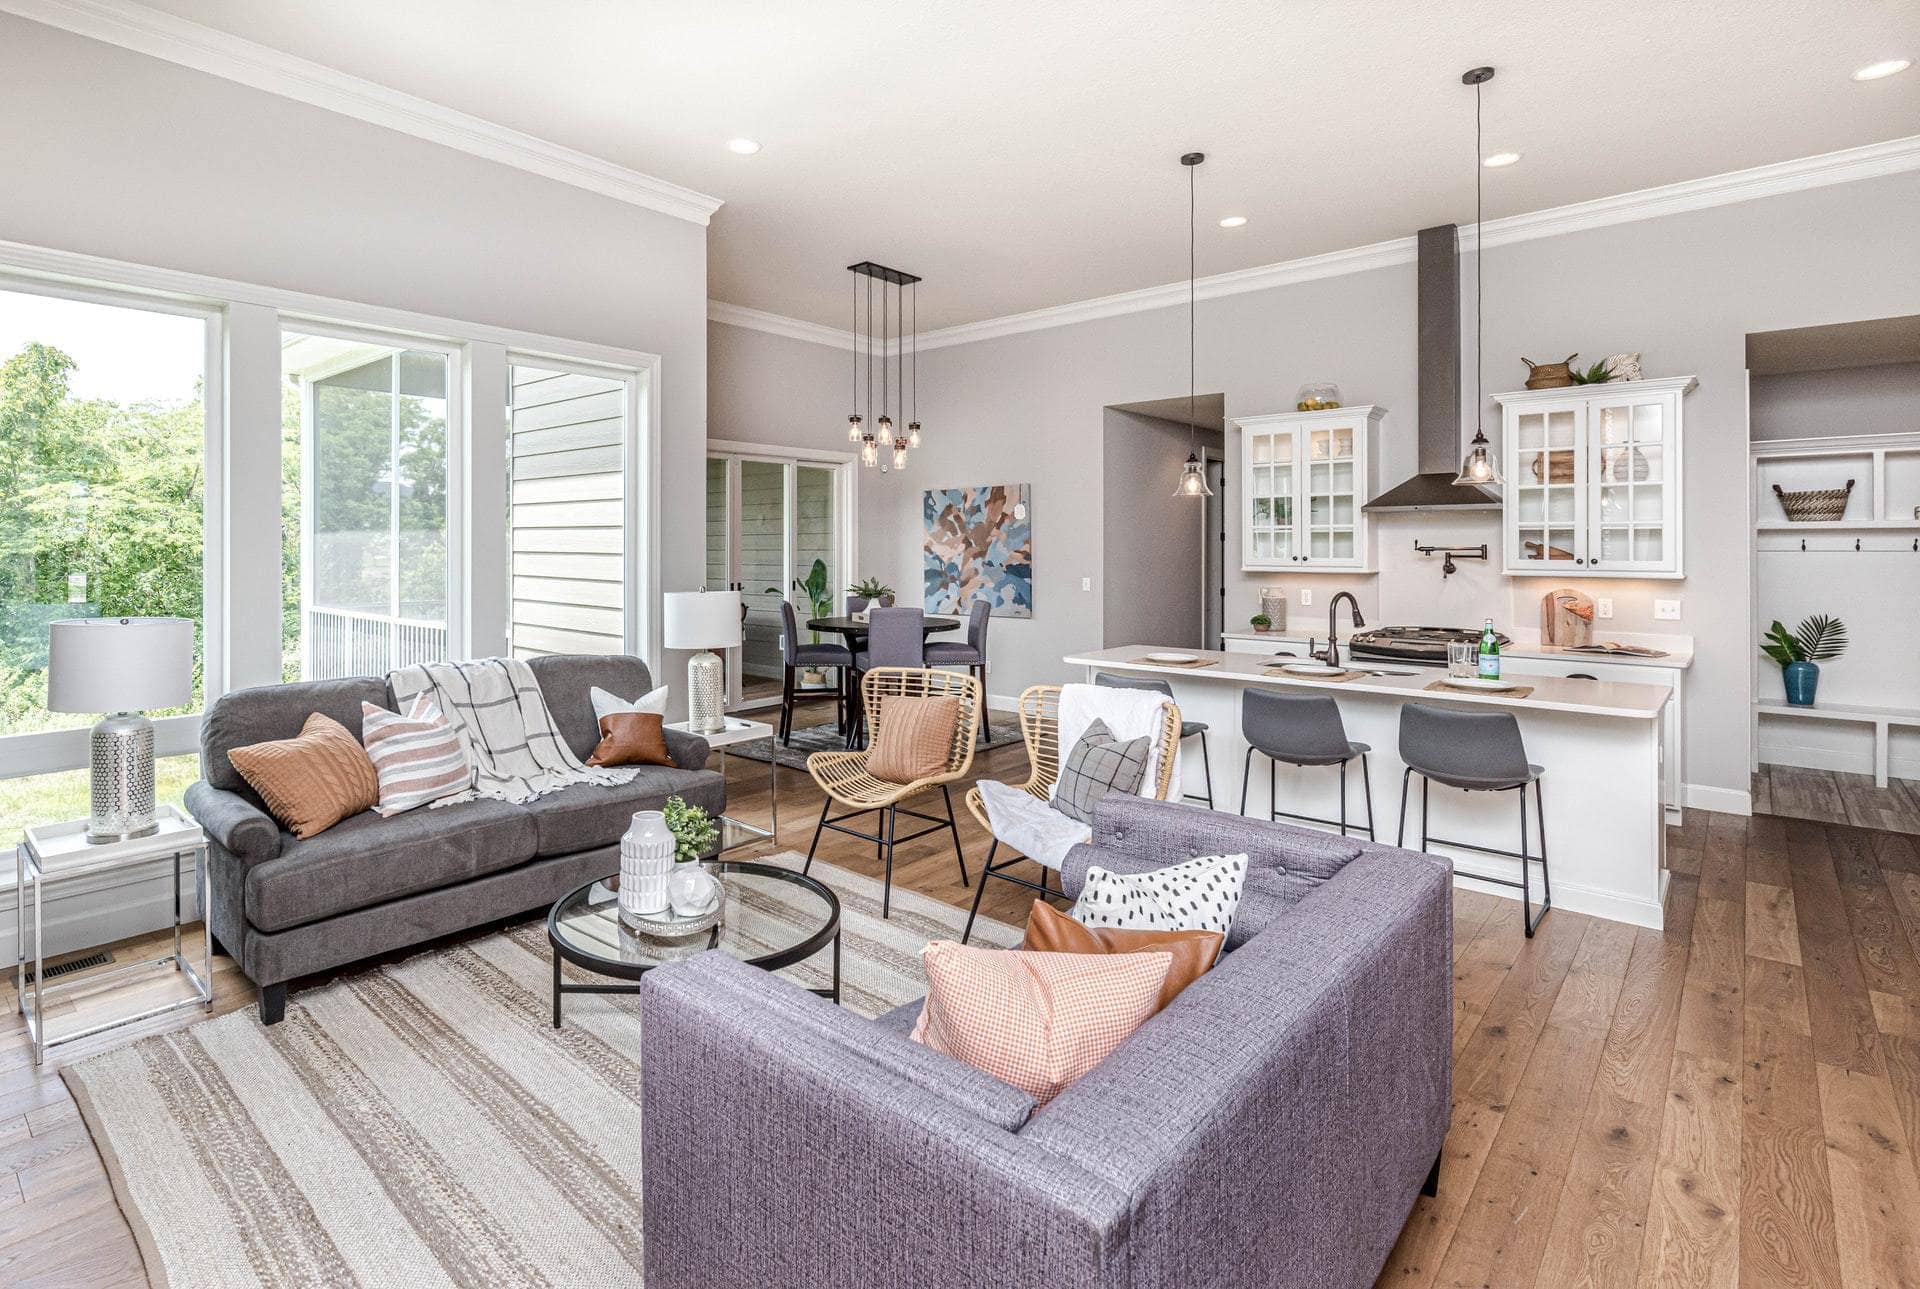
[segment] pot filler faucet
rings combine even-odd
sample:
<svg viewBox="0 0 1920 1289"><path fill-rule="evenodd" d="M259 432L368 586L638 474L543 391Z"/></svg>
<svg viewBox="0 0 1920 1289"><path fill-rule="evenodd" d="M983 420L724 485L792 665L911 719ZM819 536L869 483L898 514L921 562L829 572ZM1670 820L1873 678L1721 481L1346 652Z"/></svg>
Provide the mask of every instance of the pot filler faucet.
<svg viewBox="0 0 1920 1289"><path fill-rule="evenodd" d="M1350 605L1352 625L1357 629L1366 625L1355 597L1350 592L1342 591L1333 596L1329 603L1329 638L1324 657L1325 662L1332 667L1340 667L1336 629L1336 614L1339 603L1343 600Z"/></svg>

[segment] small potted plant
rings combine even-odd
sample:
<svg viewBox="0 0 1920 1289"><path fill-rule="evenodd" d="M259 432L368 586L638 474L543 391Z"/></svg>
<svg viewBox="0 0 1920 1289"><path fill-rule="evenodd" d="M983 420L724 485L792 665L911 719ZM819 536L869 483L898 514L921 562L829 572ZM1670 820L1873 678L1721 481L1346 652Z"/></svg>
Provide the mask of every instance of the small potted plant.
<svg viewBox="0 0 1920 1289"><path fill-rule="evenodd" d="M1268 633L1272 627L1272 620L1270 616L1264 613L1257 613L1250 618L1250 624L1256 633Z"/></svg>
<svg viewBox="0 0 1920 1289"><path fill-rule="evenodd" d="M1778 619L1773 622L1761 645L1762 651L1782 666L1787 703L1796 706L1814 706L1819 676L1817 662L1841 657L1849 643L1845 623L1828 615L1814 615L1803 620L1791 634Z"/></svg>
<svg viewBox="0 0 1920 1289"><path fill-rule="evenodd" d="M847 588L847 594L866 601L868 606L891 607L895 604L895 593L893 588L876 578L868 577Z"/></svg>
<svg viewBox="0 0 1920 1289"><path fill-rule="evenodd" d="M674 859L676 863L684 863L705 858L712 850L719 838L719 830L709 814L701 807L688 803L678 795L667 798L663 808L666 826L673 836L675 846Z"/></svg>

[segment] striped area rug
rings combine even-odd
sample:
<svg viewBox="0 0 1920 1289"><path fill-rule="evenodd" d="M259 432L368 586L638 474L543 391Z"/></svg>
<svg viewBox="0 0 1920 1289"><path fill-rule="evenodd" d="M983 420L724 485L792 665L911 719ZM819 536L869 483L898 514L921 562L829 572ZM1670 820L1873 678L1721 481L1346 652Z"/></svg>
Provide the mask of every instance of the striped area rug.
<svg viewBox="0 0 1920 1289"><path fill-rule="evenodd" d="M551 959L542 920L293 994L282 1024L263 1029L251 1008L86 1059L63 1072L106 1164L153 1284L174 1289L269 1285L525 1285L638 1284L641 1275L640 1032L636 998L570 994L563 1030L550 1028ZM880 919L880 883L818 861L812 869L842 900L844 1004L875 1015L925 992L918 950L932 938L958 938L966 912L896 886L890 920ZM784 973L808 986L829 984L830 960L826 952ZM975 941L1014 946L1019 930L981 918ZM798 867L803 857L789 852L768 861Z"/></svg>

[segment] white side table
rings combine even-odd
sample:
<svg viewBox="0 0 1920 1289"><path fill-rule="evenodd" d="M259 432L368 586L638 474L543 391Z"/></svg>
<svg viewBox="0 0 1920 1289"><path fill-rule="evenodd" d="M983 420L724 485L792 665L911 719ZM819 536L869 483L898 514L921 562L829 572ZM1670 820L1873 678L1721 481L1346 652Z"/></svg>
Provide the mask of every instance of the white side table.
<svg viewBox="0 0 1920 1289"><path fill-rule="evenodd" d="M777 839L777 779L778 761L770 756L769 765L770 818L771 830L761 828L724 815L718 822L721 831L719 853L764 840ZM727 747L761 739L772 740L776 732L772 725L727 715L725 730L714 733L697 732L689 728L689 721L670 723L666 727L705 739L721 755L723 775Z"/></svg>
<svg viewBox="0 0 1920 1289"><path fill-rule="evenodd" d="M158 830L152 835L98 846L85 841L85 819L30 828L16 850L16 983L19 1007L32 1042L36 1064L43 1064L48 1048L188 1007L212 1008L211 934L203 935L203 950L198 968L183 953L182 859L194 858L197 905L204 925L208 903L207 846L204 832L196 821L171 805L157 810ZM44 984L45 967L42 950L42 909L45 886L76 877L94 875L168 857L172 860L174 900L173 949L169 955L51 986ZM45 1005L63 993L76 989L97 990L107 981L151 972L155 967L170 967L182 973L193 988L191 996L94 1021L70 1032L50 1036L45 1023ZM32 902L32 984L29 990L26 928L29 888Z"/></svg>

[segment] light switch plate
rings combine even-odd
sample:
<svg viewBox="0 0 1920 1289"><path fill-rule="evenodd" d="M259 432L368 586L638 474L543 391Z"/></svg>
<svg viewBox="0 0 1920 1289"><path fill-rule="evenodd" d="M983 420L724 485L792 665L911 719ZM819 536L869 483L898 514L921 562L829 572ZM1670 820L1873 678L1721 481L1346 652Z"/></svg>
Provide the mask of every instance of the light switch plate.
<svg viewBox="0 0 1920 1289"><path fill-rule="evenodd" d="M1595 614L1598 619L1611 619L1614 615L1614 606L1611 598L1602 597L1595 600Z"/></svg>
<svg viewBox="0 0 1920 1289"><path fill-rule="evenodd" d="M1311 607L1313 602L1313 593L1311 588L1302 588L1299 593L1299 602L1302 607Z"/></svg>
<svg viewBox="0 0 1920 1289"><path fill-rule="evenodd" d="M1091 590L1091 577L1083 577L1081 580L1081 591L1086 592Z"/></svg>
<svg viewBox="0 0 1920 1289"><path fill-rule="evenodd" d="M1653 603L1654 619L1676 621L1681 619L1681 601L1677 599L1655 599Z"/></svg>

